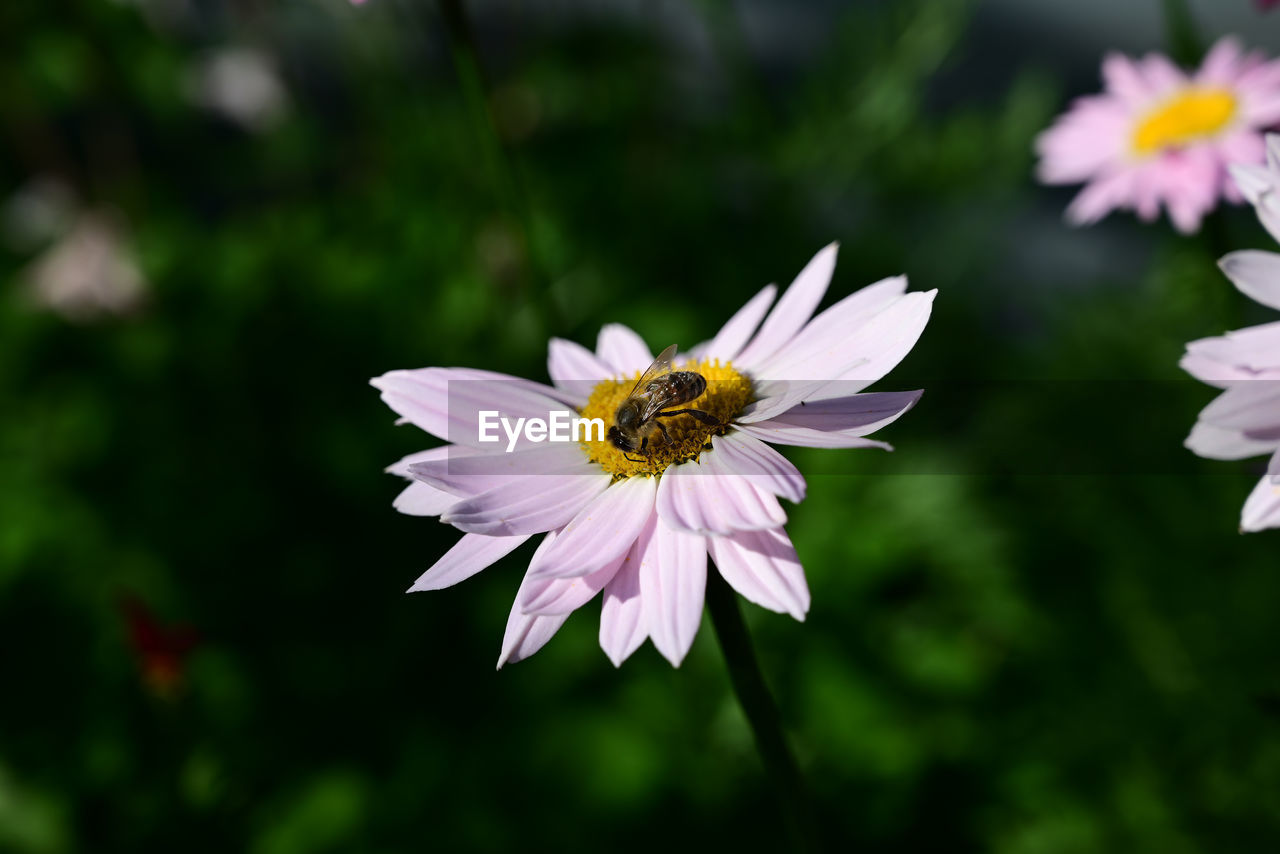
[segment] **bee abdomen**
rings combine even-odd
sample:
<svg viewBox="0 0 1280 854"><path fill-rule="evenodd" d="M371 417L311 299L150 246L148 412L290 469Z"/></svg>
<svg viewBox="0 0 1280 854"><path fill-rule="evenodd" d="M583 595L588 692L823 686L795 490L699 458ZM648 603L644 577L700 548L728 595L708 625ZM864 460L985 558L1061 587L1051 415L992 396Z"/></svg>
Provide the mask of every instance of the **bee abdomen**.
<svg viewBox="0 0 1280 854"><path fill-rule="evenodd" d="M671 407L686 403L695 399L702 395L706 388L706 379L699 373L692 371L679 371L667 374L654 380L649 384L649 388L655 395L667 401L665 408Z"/></svg>

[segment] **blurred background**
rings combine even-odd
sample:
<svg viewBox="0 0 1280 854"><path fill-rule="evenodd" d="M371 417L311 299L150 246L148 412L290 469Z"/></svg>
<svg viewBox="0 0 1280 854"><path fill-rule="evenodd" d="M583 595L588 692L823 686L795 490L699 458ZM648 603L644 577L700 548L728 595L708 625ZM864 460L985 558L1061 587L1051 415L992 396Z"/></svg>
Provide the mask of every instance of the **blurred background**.
<svg viewBox="0 0 1280 854"><path fill-rule="evenodd" d="M454 590L402 593L455 539L446 527L392 511L400 483L382 468L432 441L394 420L367 380L392 368L461 364L543 379L549 335L592 344L602 322L628 322L655 348L703 340L766 282L786 283L823 244L843 244L829 300L900 271L941 294L921 344L878 389L928 388L919 407L882 434L898 451L788 452L811 480L788 525L814 592L807 623L743 606L830 843L839 850L982 852L1259 852L1280 843L1280 670L1277 666L1278 535L1235 533L1257 466L1197 460L1180 445L1212 390L1184 378L1176 365L1185 342L1269 318L1215 270L1222 251L1271 245L1249 211L1230 210L1194 239L1119 214L1088 230L1067 229L1060 216L1073 191L1033 183L1032 139L1072 97L1096 90L1101 52L1166 48L1159 1L899 0L892 2L395 0L54 0L0 5L0 850L21 852L650 851L655 847L788 850L789 841L708 624L678 671L647 645L616 671L597 647L598 606L585 607L534 659L493 671L527 548ZM1204 41L1236 31L1251 45L1280 54L1280 23L1245 0L1200 0L1192 7Z"/></svg>

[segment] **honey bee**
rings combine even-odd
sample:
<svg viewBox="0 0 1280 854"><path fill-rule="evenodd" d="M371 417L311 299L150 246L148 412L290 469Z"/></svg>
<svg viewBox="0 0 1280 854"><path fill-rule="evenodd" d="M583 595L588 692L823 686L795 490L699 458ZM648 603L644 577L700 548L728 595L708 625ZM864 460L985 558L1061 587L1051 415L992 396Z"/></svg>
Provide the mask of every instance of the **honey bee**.
<svg viewBox="0 0 1280 854"><path fill-rule="evenodd" d="M676 351L674 343L659 354L616 410L614 424L607 432L607 438L615 447L625 452L645 451L652 433L657 430L669 444L671 439L664 424L657 419L687 414L708 425L717 427L724 426L716 418L705 412L693 408L671 409L698 398L706 390L707 380L695 371L673 371L671 363Z"/></svg>

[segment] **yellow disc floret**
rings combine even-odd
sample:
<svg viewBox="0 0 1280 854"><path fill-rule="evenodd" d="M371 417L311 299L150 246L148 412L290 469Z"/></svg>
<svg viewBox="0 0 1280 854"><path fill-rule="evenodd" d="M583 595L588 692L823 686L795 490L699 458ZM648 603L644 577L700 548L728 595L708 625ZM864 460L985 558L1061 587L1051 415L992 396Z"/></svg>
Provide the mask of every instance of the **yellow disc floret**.
<svg viewBox="0 0 1280 854"><path fill-rule="evenodd" d="M1224 128L1236 116L1238 105L1236 97L1229 91L1211 88L1190 88L1149 113L1135 128L1132 140L1133 150L1140 155L1148 155L1172 148L1176 148L1215 134Z"/></svg>
<svg viewBox="0 0 1280 854"><path fill-rule="evenodd" d="M667 407L667 409L697 409L710 415L723 426L717 427L703 423L688 414L660 419L671 441L669 443L658 429L652 432L643 451L624 452L607 440L581 442L589 459L616 477L660 475L668 466L696 458L707 447L713 435L722 434L727 426L753 398L752 384L748 378L717 359L699 361L673 366L673 370L698 372L708 381L704 393L691 401ZM601 418L607 429L614 425L617 408L634 391L640 373L628 377L604 380L595 387L580 414L584 418Z"/></svg>

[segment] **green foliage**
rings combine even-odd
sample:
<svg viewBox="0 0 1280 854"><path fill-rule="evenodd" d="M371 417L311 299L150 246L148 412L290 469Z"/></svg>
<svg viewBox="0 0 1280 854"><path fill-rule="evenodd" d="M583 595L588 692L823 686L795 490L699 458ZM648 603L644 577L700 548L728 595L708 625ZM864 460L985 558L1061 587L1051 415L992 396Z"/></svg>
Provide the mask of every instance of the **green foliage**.
<svg viewBox="0 0 1280 854"><path fill-rule="evenodd" d="M27 852L201 851L650 850L654 845L786 850L788 840L708 625L677 672L647 646L616 672L596 647L596 607L584 608L534 660L491 671L527 548L453 591L406 596L401 592L451 544L449 529L390 509L399 484L381 469L430 442L393 419L366 380L391 368L462 364L542 379L550 334L591 344L601 323L626 321L657 347L701 341L765 282L785 282L827 241L843 243L831 298L900 271L941 294L925 338L883 388L927 388L919 407L885 433L897 451L793 452L811 484L788 523L814 592L806 623L748 608L757 646L834 849L1062 854L1103 851L1258 852L1280 835L1280 681L1275 664L1275 537L1234 533L1249 466L1195 461L1180 443L1212 390L1181 379L1176 364L1184 342L1263 319L1213 268L1222 250L1266 245L1248 215L1229 216L1196 241L1122 221L1070 232L1056 222L1064 197L1032 184L1031 140L1064 98L1061 70L1030 63L983 76L969 2L856 3L820 47L783 68L758 64L733 3L689 6L713 36L695 48L671 38L661 17L554 19L531 4L495 7L479 26L489 97L485 111L465 99L434 7L418 2L169 3L68 0L0 8L0 31L12 37L0 73L0 187L8 195L42 174L69 184L80 205L120 210L149 294L129 315L71 322L35 306L28 291L34 249L0 247L0 650L0 849ZM208 48L256 45L280 68L291 102L280 122L253 132L192 105L185 80ZM164 624L190 623L201 635L175 691L144 679L119 602L134 595ZM495 129L510 160L507 176L484 152ZM1117 381L1167 382L1139 401Z"/></svg>

